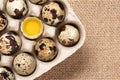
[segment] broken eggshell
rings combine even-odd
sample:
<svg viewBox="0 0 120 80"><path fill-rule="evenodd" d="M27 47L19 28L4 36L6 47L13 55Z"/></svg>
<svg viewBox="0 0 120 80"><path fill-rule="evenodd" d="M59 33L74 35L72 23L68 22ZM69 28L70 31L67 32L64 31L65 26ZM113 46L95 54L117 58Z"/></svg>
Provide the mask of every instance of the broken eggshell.
<svg viewBox="0 0 120 80"><path fill-rule="evenodd" d="M44 26L42 22L39 18L35 17L27 17L27 19L26 17L22 23L21 22L21 27L20 28L22 33L27 39L31 39L32 40L36 39L41 36L44 30Z"/></svg>
<svg viewBox="0 0 120 80"><path fill-rule="evenodd" d="M28 11L28 7L25 1L26 0L7 0L6 6L6 10L8 14L12 17L16 19L19 19L26 15Z"/></svg>

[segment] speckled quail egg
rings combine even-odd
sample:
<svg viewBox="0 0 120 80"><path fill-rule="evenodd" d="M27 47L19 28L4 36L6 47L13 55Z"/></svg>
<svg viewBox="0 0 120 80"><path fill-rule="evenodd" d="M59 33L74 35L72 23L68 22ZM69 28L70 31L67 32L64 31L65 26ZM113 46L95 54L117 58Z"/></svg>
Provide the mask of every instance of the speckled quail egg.
<svg viewBox="0 0 120 80"><path fill-rule="evenodd" d="M8 23L8 21L6 15L3 11L0 11L0 31L2 31L7 27Z"/></svg>
<svg viewBox="0 0 120 80"><path fill-rule="evenodd" d="M46 4L45 4L42 9L42 15L41 13L43 21L47 24L49 25L56 26L62 22L64 20L65 16L65 10L63 6L60 2L50 2Z"/></svg>
<svg viewBox="0 0 120 80"><path fill-rule="evenodd" d="M0 80L15 80L15 76L11 69L7 67L0 67Z"/></svg>
<svg viewBox="0 0 120 80"><path fill-rule="evenodd" d="M47 2L47 0L31 0L29 1L35 4L43 4Z"/></svg>
<svg viewBox="0 0 120 80"><path fill-rule="evenodd" d="M4 33L0 38L0 52L5 55L8 55L16 53L20 48L21 46L21 40L19 36L16 32L12 31L11 31Z"/></svg>
<svg viewBox="0 0 120 80"><path fill-rule="evenodd" d="M64 26L60 28L58 36L58 39L61 44L65 46L73 46L74 45L79 41L80 37L80 33L78 29L73 25L71 25L67 24L69 25L64 25Z"/></svg>
<svg viewBox="0 0 120 80"><path fill-rule="evenodd" d="M14 70L20 75L25 76L27 76L31 74L35 71L37 65L36 62L35 58L33 57L34 56L27 52L23 52L19 54L14 58L13 65Z"/></svg>
<svg viewBox="0 0 120 80"><path fill-rule="evenodd" d="M36 44L35 47L35 51L36 55L38 58L40 60L44 62L48 62L53 60L57 55L58 54L58 50L56 44L52 39L48 38L44 38L40 39Z"/></svg>
<svg viewBox="0 0 120 80"><path fill-rule="evenodd" d="M7 0L6 7L6 9L9 15L14 18L17 19L19 19L26 15L28 11L28 7L25 1L26 0Z"/></svg>

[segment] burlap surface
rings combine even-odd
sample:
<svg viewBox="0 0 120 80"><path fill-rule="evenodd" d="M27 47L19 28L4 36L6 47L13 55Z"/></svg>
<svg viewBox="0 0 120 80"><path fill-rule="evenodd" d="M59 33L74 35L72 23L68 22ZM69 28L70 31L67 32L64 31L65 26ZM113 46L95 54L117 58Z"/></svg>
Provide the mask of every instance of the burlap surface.
<svg viewBox="0 0 120 80"><path fill-rule="evenodd" d="M86 42L85 42L84 46L80 49L74 54L63 62L58 65L51 70L35 80L120 80L120 0L69 0L69 1L75 12L85 27L87 34Z"/></svg>

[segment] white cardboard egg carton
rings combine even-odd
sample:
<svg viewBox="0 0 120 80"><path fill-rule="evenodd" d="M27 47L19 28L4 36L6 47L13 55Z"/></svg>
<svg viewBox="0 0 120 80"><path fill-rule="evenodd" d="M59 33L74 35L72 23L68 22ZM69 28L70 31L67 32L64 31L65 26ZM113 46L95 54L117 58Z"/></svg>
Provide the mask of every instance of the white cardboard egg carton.
<svg viewBox="0 0 120 80"><path fill-rule="evenodd" d="M36 57L37 63L37 67L35 71L32 75L23 77L23 76L18 75L18 73L17 75L15 71L14 71L16 79L17 80L32 80L38 77L44 73L50 70L50 69L58 64L63 61L74 53L82 46L85 40L85 31L84 27L77 16L75 14L73 10L70 6L70 5L67 0L56 0L62 2L64 5L66 12L66 16L64 22L62 24L68 23L72 23L71 22L77 25L80 31L80 39L79 41L75 46L71 47L65 47L61 45L55 37L56 35L55 36L57 28L58 27L49 26L45 24L44 25L44 30L43 37L51 37L56 41L59 51L58 55L57 56L53 61L49 62L43 62L39 61ZM26 17L30 15L34 16L39 17L42 7L43 6L33 4L28 1L30 0L26 0L27 3L29 8L29 11ZM27 51L32 53L34 45L35 45L36 41L32 41L25 38L24 38L22 34L20 34L20 35L22 39L22 44L21 51ZM18 32L20 31L19 29L20 23L21 23L23 19L19 20L14 19L12 18L8 15L7 14L8 21L9 21L7 29L9 30L13 30ZM6 56L2 55L1 58L0 66L7 66L12 68L12 64L13 56ZM0 0L0 10L5 10L5 4L6 0Z"/></svg>

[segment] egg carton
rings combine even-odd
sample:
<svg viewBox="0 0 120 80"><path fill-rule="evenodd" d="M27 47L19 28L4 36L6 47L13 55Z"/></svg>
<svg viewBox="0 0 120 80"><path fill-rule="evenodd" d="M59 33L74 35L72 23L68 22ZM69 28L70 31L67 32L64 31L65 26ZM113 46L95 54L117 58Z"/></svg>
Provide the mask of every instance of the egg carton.
<svg viewBox="0 0 120 80"><path fill-rule="evenodd" d="M84 27L79 19L74 12L67 0L50 0L53 1L58 1L62 3L64 5L65 9L66 15L64 20L59 26L70 23L72 23L78 26L78 28L80 32L80 38L79 42L75 45L71 47L66 47L60 44L57 38L56 37L56 31L60 30L59 29L59 28L52 26L46 25L48 24L43 23L44 27L44 31L42 36L39 38L44 37L50 37L55 40L56 44L57 44L58 48L59 51L57 56L53 61L49 62L43 62L39 60L36 57L37 65L36 69L34 73L28 76L22 76L18 75L14 70L14 72L16 79L17 80L32 80L40 76L44 73L45 73L50 70L50 69L63 61L74 53L80 48L81 48L84 43L85 39L85 35L86 35ZM28 5L29 10L27 15L24 18L20 19L15 19L11 18L8 14L6 14L9 22L7 28L7 29L0 33L1 36L4 32L11 31L11 30L14 31L18 32L18 33L20 36L22 40L22 46L20 50L19 52L18 50L18 53L22 51L26 51L32 53L34 56L34 45L35 45L37 40L29 40L24 37L19 28L21 24L22 21L27 17L32 16L39 17L39 16L41 13L42 5L37 5L33 4L27 0L26 1L26 2ZM0 66L7 66L11 68L12 68L12 63L14 56L9 56L1 55L1 59ZM6 0L0 0L0 10L3 10L5 13L5 6Z"/></svg>

